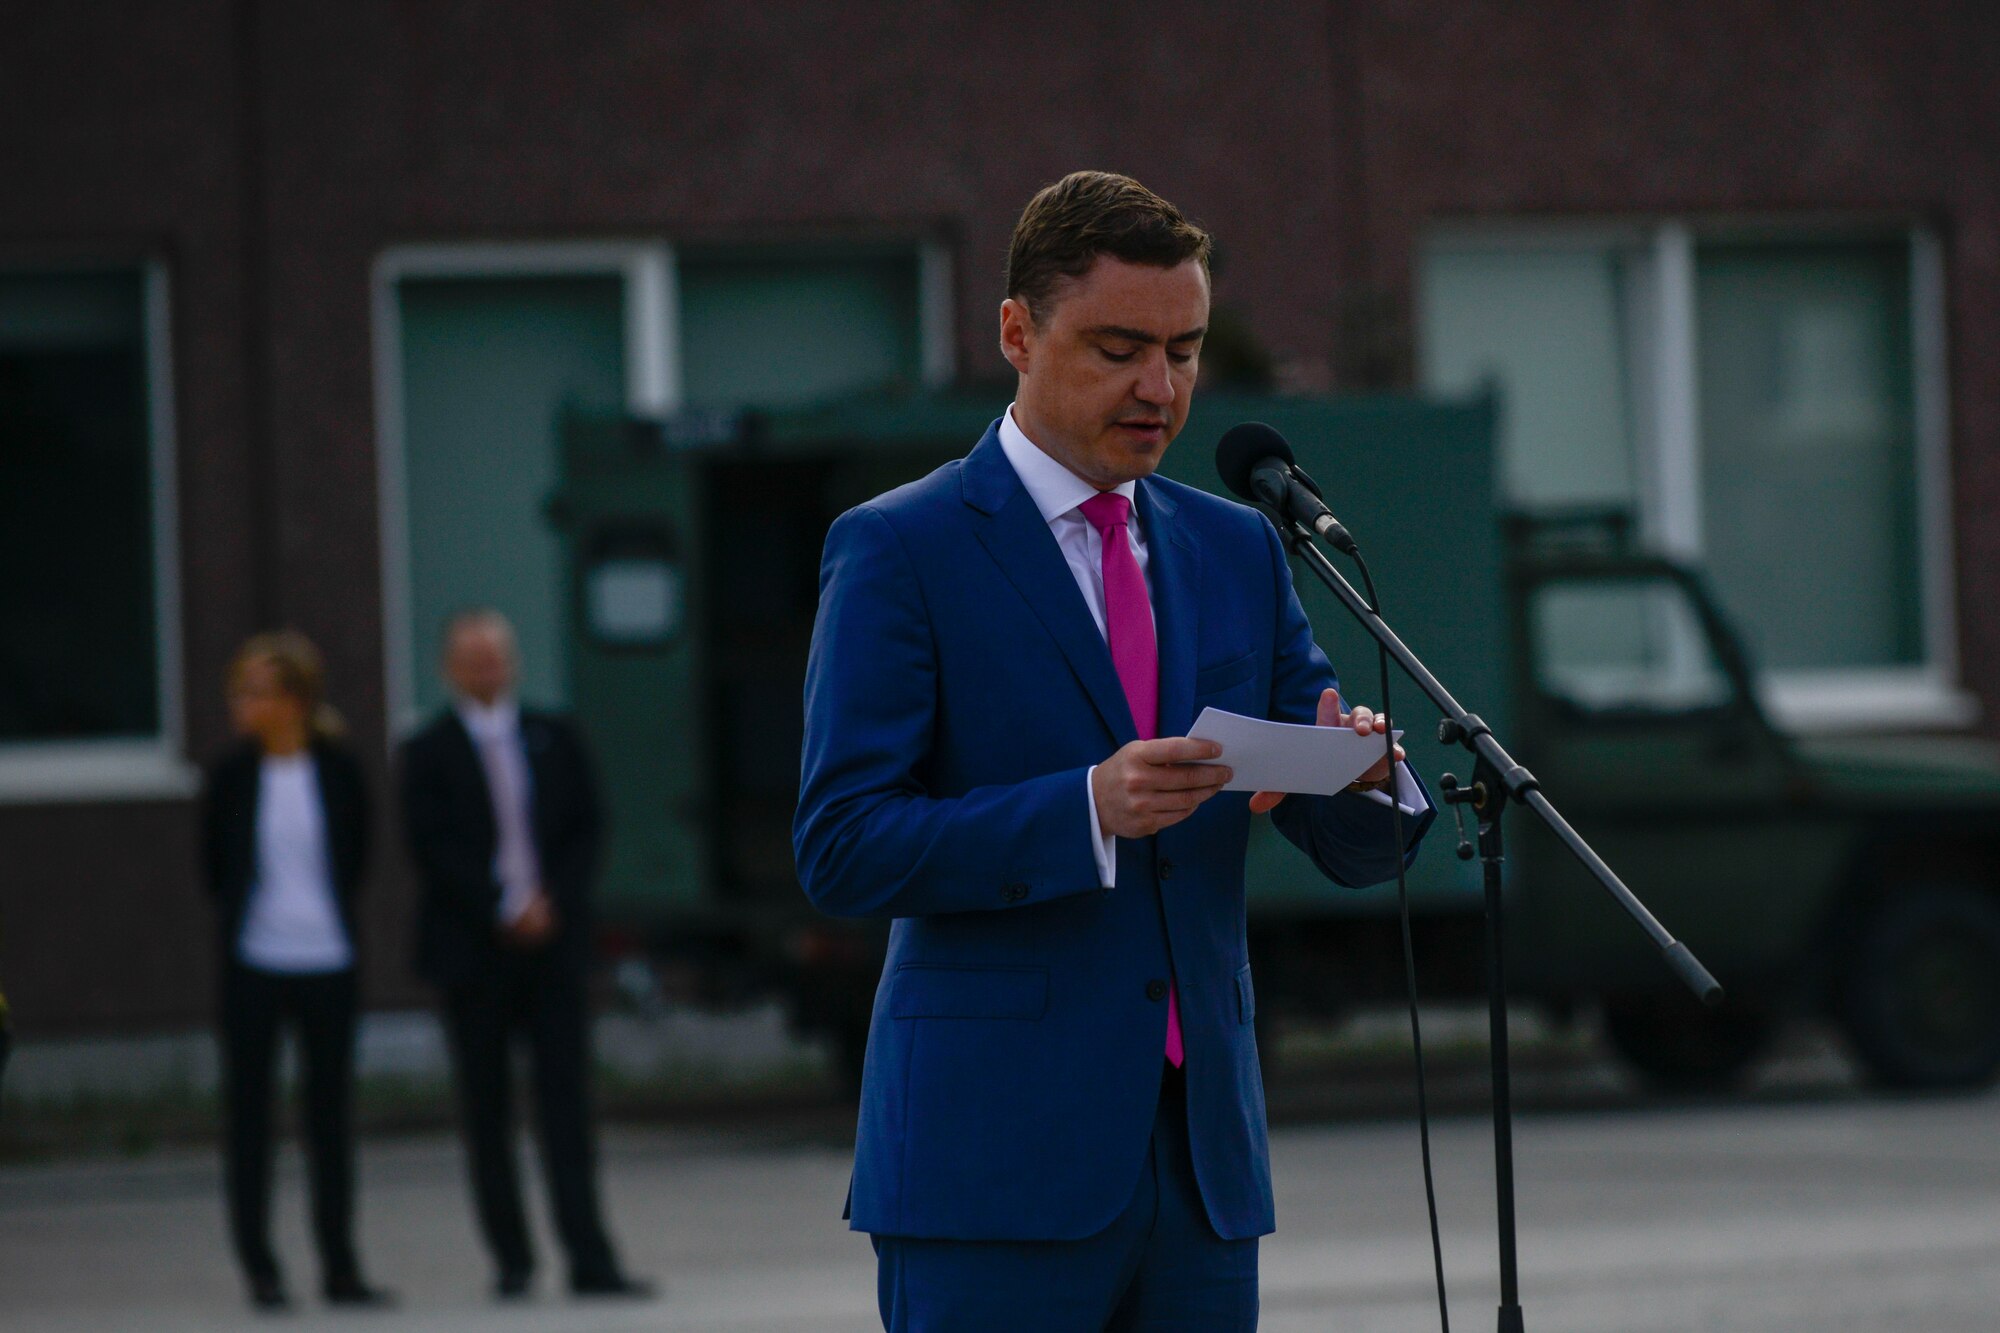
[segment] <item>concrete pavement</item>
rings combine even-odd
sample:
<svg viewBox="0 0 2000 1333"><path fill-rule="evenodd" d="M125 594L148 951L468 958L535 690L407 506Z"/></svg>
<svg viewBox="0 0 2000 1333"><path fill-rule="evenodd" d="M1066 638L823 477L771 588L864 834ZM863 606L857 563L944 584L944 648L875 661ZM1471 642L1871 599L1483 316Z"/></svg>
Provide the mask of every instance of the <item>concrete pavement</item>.
<svg viewBox="0 0 2000 1333"><path fill-rule="evenodd" d="M1837 1092L1749 1104L1530 1113L1518 1125L1524 1307L1536 1333L1845 1330L1983 1333L2000 1326L2000 1096L1898 1102ZM778 1128L611 1132L605 1146L607 1198L630 1266L667 1284L665 1299L645 1305L575 1304L554 1291L560 1272L547 1267L534 1302L501 1308L488 1299L454 1143L435 1137L365 1145L362 1235L372 1274L402 1291L404 1307L389 1316L335 1316L315 1307L296 1164L288 1161L279 1213L281 1242L301 1310L285 1328L406 1330L687 1330L861 1333L875 1328L870 1248L837 1219L849 1165L835 1115ZM142 1162L77 1164L0 1170L0 1329L58 1332L271 1328L246 1310L224 1248L217 1170L207 1153L175 1152ZM1264 1245L1265 1331L1432 1329L1437 1327L1413 1125L1381 1121L1282 1128L1274 1138L1281 1231ZM1491 1141L1483 1118L1454 1114L1436 1127L1439 1186L1455 1327L1493 1328Z"/></svg>

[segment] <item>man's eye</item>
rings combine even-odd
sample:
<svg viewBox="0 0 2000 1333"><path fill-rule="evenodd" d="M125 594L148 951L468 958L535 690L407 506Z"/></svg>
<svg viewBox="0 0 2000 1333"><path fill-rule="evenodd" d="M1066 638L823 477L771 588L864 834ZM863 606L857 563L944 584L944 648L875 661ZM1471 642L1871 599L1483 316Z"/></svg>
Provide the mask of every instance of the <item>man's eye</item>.
<svg viewBox="0 0 2000 1333"><path fill-rule="evenodd" d="M1195 359L1196 353L1192 351L1180 352L1169 351L1169 359L1177 364L1191 364Z"/></svg>
<svg viewBox="0 0 2000 1333"><path fill-rule="evenodd" d="M1107 349L1101 349L1103 355L1109 360L1115 363L1125 363L1132 360L1136 353L1129 351L1118 352Z"/></svg>

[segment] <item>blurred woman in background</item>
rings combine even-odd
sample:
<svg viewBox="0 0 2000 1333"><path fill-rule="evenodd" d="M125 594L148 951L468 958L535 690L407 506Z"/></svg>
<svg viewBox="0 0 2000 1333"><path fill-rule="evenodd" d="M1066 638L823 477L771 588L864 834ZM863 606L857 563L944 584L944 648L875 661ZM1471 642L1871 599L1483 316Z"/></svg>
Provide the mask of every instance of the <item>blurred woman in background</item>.
<svg viewBox="0 0 2000 1333"><path fill-rule="evenodd" d="M219 1019L225 1102L225 1187L233 1241L255 1307L281 1309L289 1300L270 1238L272 1111L281 1026L294 1028L300 1058L314 1230L325 1299L335 1305L368 1306L388 1304L388 1294L364 1282L354 1244L351 1104L358 1011L354 902L367 859L369 808L360 765L340 741L345 727L324 700L322 661L313 643L296 631L257 634L241 648L228 670L227 691L234 729L242 739L209 769L203 798L206 882L217 903L221 968Z"/></svg>

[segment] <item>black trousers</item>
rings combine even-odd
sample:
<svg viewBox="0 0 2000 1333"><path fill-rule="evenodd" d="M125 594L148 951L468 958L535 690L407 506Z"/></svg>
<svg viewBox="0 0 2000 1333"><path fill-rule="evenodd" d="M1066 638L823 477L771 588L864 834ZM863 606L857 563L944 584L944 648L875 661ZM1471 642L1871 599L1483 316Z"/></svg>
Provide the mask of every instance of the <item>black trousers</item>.
<svg viewBox="0 0 2000 1333"><path fill-rule="evenodd" d="M276 1277L279 1269L270 1244L269 1222L273 1149L272 1118L280 1034L287 1023L295 1029L300 1058L314 1235L325 1279L359 1276L353 1236L354 1167L351 1116L358 995L355 971L300 975L263 972L231 962L223 977L220 1023L225 1109L225 1183L232 1239L240 1264L251 1279Z"/></svg>
<svg viewBox="0 0 2000 1333"><path fill-rule="evenodd" d="M524 1037L532 1058L536 1126L557 1232L568 1257L572 1282L613 1275L619 1270L602 1221L598 1196L588 1082L590 1067L587 1003L583 979L574 970L533 956L507 956L483 978L446 989L442 1016L450 1039L478 1221L496 1264L504 1272L529 1272L534 1264L515 1153L511 1053L514 1039Z"/></svg>

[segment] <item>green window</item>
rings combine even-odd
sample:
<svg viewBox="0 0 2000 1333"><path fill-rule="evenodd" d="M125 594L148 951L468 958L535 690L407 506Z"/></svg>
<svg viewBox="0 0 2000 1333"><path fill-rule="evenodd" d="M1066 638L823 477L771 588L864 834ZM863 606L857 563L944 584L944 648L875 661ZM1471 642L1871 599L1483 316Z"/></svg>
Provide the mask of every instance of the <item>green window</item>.
<svg viewBox="0 0 2000 1333"><path fill-rule="evenodd" d="M919 265L916 253L908 247L880 255L791 255L756 252L682 252L679 270L684 399L690 407L719 409L791 407L859 392L917 385L921 376L919 328Z"/></svg>
<svg viewBox="0 0 2000 1333"><path fill-rule="evenodd" d="M1458 392L1491 382L1501 390L1501 504L1533 511L1596 506L1629 511L1646 543L1702 564L1763 675L1767 699L1794 724L1836 723L1840 698L1864 697L1939 724L1969 721L1970 699L1956 685L1944 488L1938 250L1926 233L1902 231L1828 235L1716 231L1669 223L1657 227L1448 230L1425 246L1420 273L1423 377L1429 388Z"/></svg>
<svg viewBox="0 0 2000 1333"><path fill-rule="evenodd" d="M0 580L0 745L155 738L163 731L159 578L156 562L155 479L148 379L145 274L128 271L0 273L0 563L9 573Z"/></svg>

